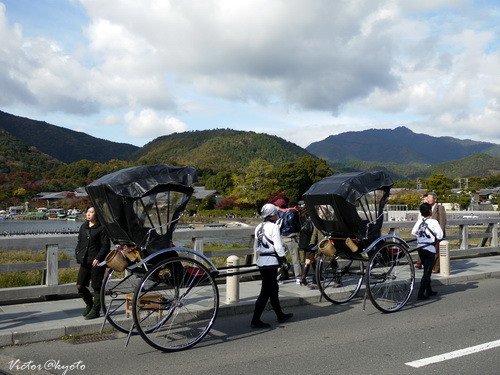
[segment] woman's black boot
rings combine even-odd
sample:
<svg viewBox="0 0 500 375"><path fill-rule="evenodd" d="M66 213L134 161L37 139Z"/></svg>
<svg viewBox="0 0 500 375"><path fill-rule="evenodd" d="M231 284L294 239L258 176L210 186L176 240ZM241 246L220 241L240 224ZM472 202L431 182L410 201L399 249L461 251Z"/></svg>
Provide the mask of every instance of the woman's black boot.
<svg viewBox="0 0 500 375"><path fill-rule="evenodd" d="M94 319L100 317L101 304L100 301L100 293L98 292L94 292L93 304L92 308L88 314L85 317L86 320Z"/></svg>
<svg viewBox="0 0 500 375"><path fill-rule="evenodd" d="M92 309L93 305L93 300L92 295L88 289L86 288L80 288L79 291L78 295L82 298L86 305L85 309L82 312L82 316L84 316L84 317L88 315Z"/></svg>

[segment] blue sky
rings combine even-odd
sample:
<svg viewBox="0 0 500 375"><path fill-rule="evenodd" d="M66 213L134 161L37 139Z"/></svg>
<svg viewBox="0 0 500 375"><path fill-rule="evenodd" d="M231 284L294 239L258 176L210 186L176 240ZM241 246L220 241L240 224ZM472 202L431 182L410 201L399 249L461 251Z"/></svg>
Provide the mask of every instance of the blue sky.
<svg viewBox="0 0 500 375"><path fill-rule="evenodd" d="M334 134L372 128L393 128L403 125L418 133L500 143L500 61L499 42L500 8L498 1L436 0L407 1L253 0L225 1L109 0L0 0L0 110L88 133L97 137L141 146L159 136L181 131L223 128L254 131L277 135L303 147Z"/></svg>

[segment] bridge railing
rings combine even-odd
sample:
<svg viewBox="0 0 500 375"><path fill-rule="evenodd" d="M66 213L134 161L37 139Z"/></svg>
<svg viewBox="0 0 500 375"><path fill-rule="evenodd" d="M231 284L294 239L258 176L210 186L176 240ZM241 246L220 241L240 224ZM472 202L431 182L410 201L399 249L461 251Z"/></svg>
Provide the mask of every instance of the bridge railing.
<svg viewBox="0 0 500 375"><path fill-rule="evenodd" d="M75 284L58 284L59 269L78 267L76 260L58 260L58 256L61 249L74 249L76 245L76 235L41 235L32 237L18 236L0 237L0 250L29 249L46 252L46 262L0 264L0 273L33 270L40 270L44 271L43 285L22 287L0 288L0 304L15 300L45 297L56 295L75 294ZM254 227L217 228L179 230L174 235L174 242L180 244L191 243L194 250L211 258L218 257L226 258L231 255L236 255L247 258L245 262L249 263L248 257L253 257L253 243ZM447 226L447 239L450 243L450 257L468 257L483 254L489 254L500 253L498 234L499 230L500 218L489 218L487 219L472 219L450 220ZM409 239L414 222L385 222L383 226L383 233L391 233ZM219 251L205 251L205 244L212 242L216 243L222 241L228 243L232 241L242 244L242 247Z"/></svg>

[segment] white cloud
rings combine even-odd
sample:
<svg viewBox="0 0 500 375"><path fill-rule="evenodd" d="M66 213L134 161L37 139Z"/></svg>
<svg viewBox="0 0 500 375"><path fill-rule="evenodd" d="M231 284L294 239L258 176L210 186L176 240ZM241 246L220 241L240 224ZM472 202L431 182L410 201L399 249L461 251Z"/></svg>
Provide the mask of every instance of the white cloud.
<svg viewBox="0 0 500 375"><path fill-rule="evenodd" d="M112 114L113 115L109 115L102 119L101 123L105 125L114 125L118 124L122 122L122 120L119 116Z"/></svg>
<svg viewBox="0 0 500 375"><path fill-rule="evenodd" d="M127 134L134 138L155 138L163 135L167 135L176 132L183 132L189 129L187 125L178 119L173 117L161 117L153 110L149 109L141 110L137 115L134 111L128 112L125 116L125 121L127 125Z"/></svg>
<svg viewBox="0 0 500 375"><path fill-rule="evenodd" d="M305 138L377 126L395 127L403 117L414 127L460 135L492 136L498 118L500 54L498 50L498 3L477 5L469 0L424 0L416 2L372 1L353 0L345 2L296 0L208 0L200 2L156 0L131 1L115 0L80 0L89 20L82 28L87 44L76 51L65 51L57 40L23 36L23 25L9 25L7 8L0 3L0 106L22 105L34 107L43 112L67 113L86 116L117 111L104 122L119 125L125 111L127 131L134 137L153 137L188 128L178 117L218 113L213 122L233 127L223 116L228 113L218 106L221 101L269 108L267 131L280 131L283 137L303 145ZM301 122L286 127L288 111L302 112ZM316 126L317 134L301 127ZM460 129L453 130L453 124L460 124Z"/></svg>
<svg viewBox="0 0 500 375"><path fill-rule="evenodd" d="M345 102L365 95L376 87L392 87L396 79L391 73L391 41L383 34L384 23L390 18L385 10L361 1L352 1L344 7L330 1L312 2L263 1L206 1L202 3L153 1L138 7L136 3L110 2L82 1L95 21L88 31L92 47L100 51L104 62L101 67L114 72L132 64L130 60L142 63L149 61L161 62L142 71L148 76L158 68L167 69L181 82L189 82L200 91L233 100L266 103L274 98L308 109L319 109L334 112ZM372 10L378 14L364 33L359 30L364 19L371 16ZM115 64L114 59L120 59L120 64Z"/></svg>

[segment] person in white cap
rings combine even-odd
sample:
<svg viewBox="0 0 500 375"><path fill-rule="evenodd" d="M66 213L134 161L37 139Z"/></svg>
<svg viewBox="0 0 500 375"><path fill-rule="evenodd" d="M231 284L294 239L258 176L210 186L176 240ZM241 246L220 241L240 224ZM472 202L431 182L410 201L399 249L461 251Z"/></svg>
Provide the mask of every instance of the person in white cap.
<svg viewBox="0 0 500 375"><path fill-rule="evenodd" d="M281 308L278 295L279 289L277 278L278 267L285 259L285 252L281 240L279 226L275 224L277 217L277 208L272 204L265 204L261 210L261 216L264 221L255 228L255 235L254 250L258 257L256 262L262 278L262 284L259 296L256 301L253 316L251 323L251 327L256 329L269 328L270 324L261 321L261 316L269 300L280 324L292 318L293 313L284 313Z"/></svg>

